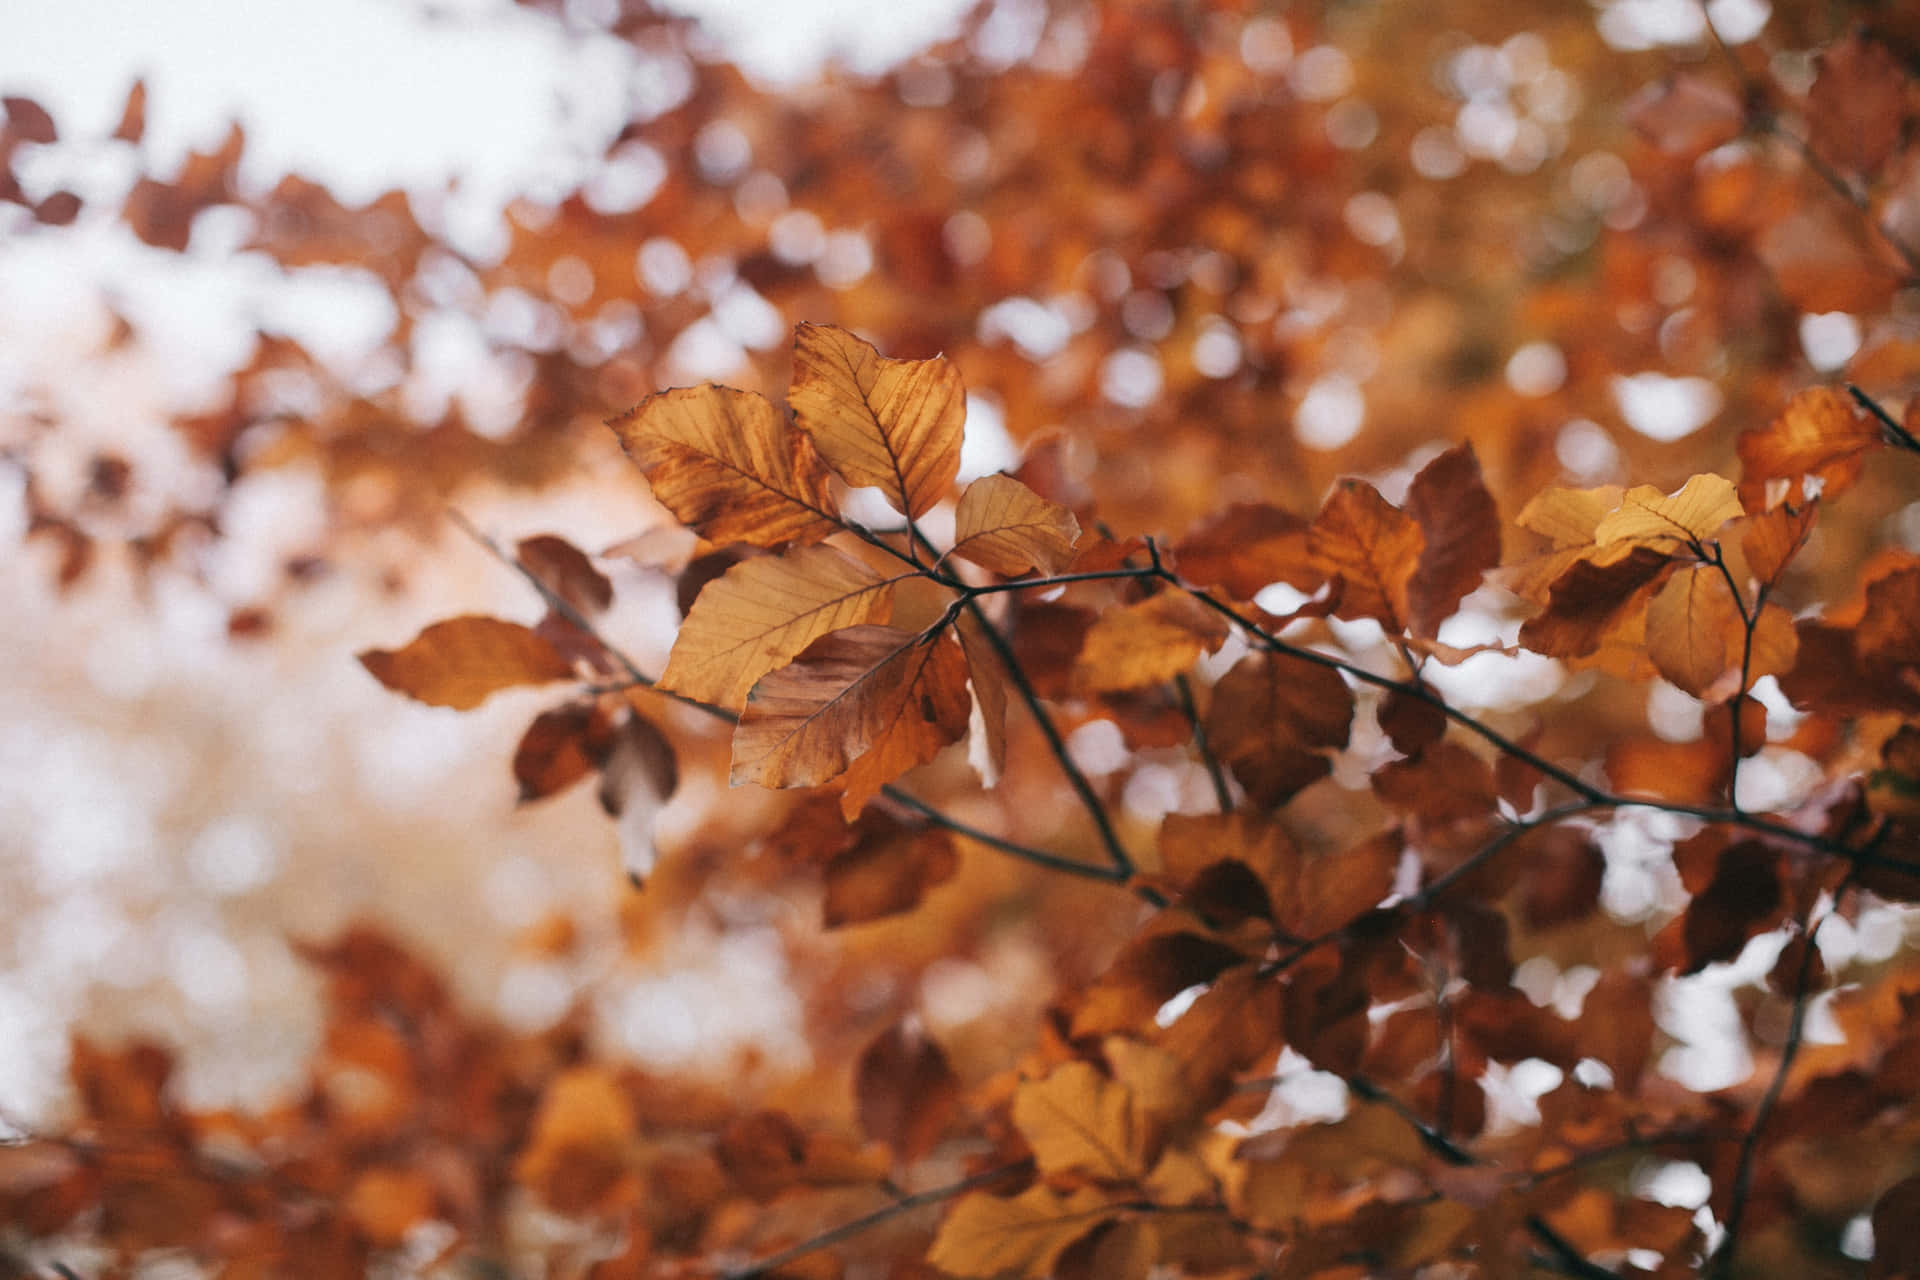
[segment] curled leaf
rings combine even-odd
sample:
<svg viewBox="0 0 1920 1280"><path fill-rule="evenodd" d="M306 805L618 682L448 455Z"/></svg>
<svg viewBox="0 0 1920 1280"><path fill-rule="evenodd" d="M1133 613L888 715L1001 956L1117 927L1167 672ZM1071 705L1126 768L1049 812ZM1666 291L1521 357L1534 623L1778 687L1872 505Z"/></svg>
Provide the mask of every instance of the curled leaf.
<svg viewBox="0 0 1920 1280"><path fill-rule="evenodd" d="M794 374L789 399L797 424L809 434L826 460L850 485L879 487L896 508L911 517L919 517L946 495L956 476L965 417L964 389L957 369L943 358L904 360L882 357L873 346L840 328L804 323L796 330Z"/></svg>

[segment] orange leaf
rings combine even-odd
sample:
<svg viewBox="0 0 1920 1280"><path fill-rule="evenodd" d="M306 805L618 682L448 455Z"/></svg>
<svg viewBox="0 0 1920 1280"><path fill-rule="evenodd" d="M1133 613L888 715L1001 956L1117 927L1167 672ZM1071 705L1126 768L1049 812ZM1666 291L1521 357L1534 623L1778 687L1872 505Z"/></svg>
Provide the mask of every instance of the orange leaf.
<svg viewBox="0 0 1920 1280"><path fill-rule="evenodd" d="M781 787L818 785L838 776L871 750L877 754L860 778L861 799L958 737L966 725L965 662L956 644L944 637L928 643L915 633L864 624L822 637L790 665L767 675L753 688L733 740L732 782ZM843 811L853 799L852 779Z"/></svg>
<svg viewBox="0 0 1920 1280"><path fill-rule="evenodd" d="M1823 484L1821 496L1831 500L1857 480L1865 454L1883 445L1882 429L1842 391L1827 387L1812 387L1799 392L1768 426L1743 432L1738 441L1745 485L1752 486L1776 479L1799 481L1806 476L1816 476Z"/></svg>
<svg viewBox="0 0 1920 1280"><path fill-rule="evenodd" d="M1693 158L1735 138L1744 128L1745 116L1738 95L1697 75L1680 74L1636 93L1624 106L1624 116L1631 127L1662 152Z"/></svg>
<svg viewBox="0 0 1920 1280"><path fill-rule="evenodd" d="M1154 1153L1154 1127L1125 1086L1106 1077L1090 1063L1075 1060L1059 1067L1043 1080L1023 1082L1014 1093L1012 1120L1033 1150L1037 1167L1046 1174L1080 1169L1102 1179L1118 1180L1145 1174Z"/></svg>
<svg viewBox="0 0 1920 1280"><path fill-rule="evenodd" d="M977 1191L961 1199L943 1222L926 1256L928 1263L951 1275L982 1280L1012 1274L1036 1280L1052 1275L1055 1262L1067 1248L1113 1216L1106 1197L1095 1188L1081 1187L1064 1196L1039 1183L1008 1199Z"/></svg>
<svg viewBox="0 0 1920 1280"><path fill-rule="evenodd" d="M1179 542L1172 552L1182 578L1193 585L1223 587L1236 599L1249 600L1270 583L1285 582L1303 591L1317 591L1325 577L1314 565L1308 553L1308 521L1270 503L1236 504Z"/></svg>
<svg viewBox="0 0 1920 1280"><path fill-rule="evenodd" d="M1818 502L1809 500L1796 507L1785 503L1751 518L1742 539L1741 546L1750 570L1762 585L1769 587L1777 585L1786 568L1805 543L1818 513Z"/></svg>
<svg viewBox="0 0 1920 1280"><path fill-rule="evenodd" d="M896 508L913 518L924 514L948 492L957 473L965 416L964 390L958 370L942 357L917 361L882 358L874 347L840 328L804 323L796 330L794 375L788 399L798 425L812 437L821 454L850 485L879 487Z"/></svg>
<svg viewBox="0 0 1920 1280"><path fill-rule="evenodd" d="M1088 632L1076 665L1076 680L1081 688L1096 692L1118 692L1160 684L1187 670L1204 653L1216 652L1227 637L1228 625L1224 618L1183 591L1166 591L1145 601L1102 614Z"/></svg>
<svg viewBox="0 0 1920 1280"><path fill-rule="evenodd" d="M686 617L659 682L664 689L735 711L744 706L749 691L767 672L787 663L823 635L862 623L885 623L891 614L893 579L884 579L869 566L830 546L800 548L778 557L756 557L742 561L703 588Z"/></svg>
<svg viewBox="0 0 1920 1280"><path fill-rule="evenodd" d="M1500 564L1501 528L1497 508L1482 479L1481 470L1472 445L1466 442L1437 456L1415 476L1407 495L1407 509L1425 537L1409 590L1412 626L1420 634L1435 635L1463 598L1479 586L1486 572Z"/></svg>
<svg viewBox="0 0 1920 1280"><path fill-rule="evenodd" d="M514 1167L514 1177L561 1213L577 1213L610 1200L630 1171L637 1123L633 1102L607 1068L580 1065L557 1076L548 1085L533 1120L530 1136Z"/></svg>
<svg viewBox="0 0 1920 1280"><path fill-rule="evenodd" d="M609 422L627 452L648 478L655 497L686 525L713 543L743 542L761 546L817 541L840 529L827 474L808 437L789 428L771 402L756 394L712 385L661 391Z"/></svg>
<svg viewBox="0 0 1920 1280"><path fill-rule="evenodd" d="M885 826L831 857L824 871L823 925L830 930L910 911L919 905L927 890L952 878L959 865L951 838L944 832Z"/></svg>
<svg viewBox="0 0 1920 1280"><path fill-rule="evenodd" d="M1680 490L1669 496L1653 486L1639 486L1625 493L1618 508L1603 518L1594 530L1593 541L1603 547L1622 542L1658 546L1676 542L1700 542L1712 538L1724 524L1745 514L1732 483L1719 475L1706 473L1692 476Z"/></svg>
<svg viewBox="0 0 1920 1280"><path fill-rule="evenodd" d="M404 647L395 651L369 649L357 655L362 665L386 687L422 702L463 710L475 708L494 693L513 687L566 679L574 673L569 662L544 639L522 625L487 616L467 615L432 624Z"/></svg>
<svg viewBox="0 0 1920 1280"><path fill-rule="evenodd" d="M1718 698L1714 688L1731 670L1736 678L1745 644L1745 628L1737 602L1723 574L1716 567L1700 566L1677 571L1653 597L1648 606L1645 635L1648 654L1661 675L1683 691L1700 698Z"/></svg>
<svg viewBox="0 0 1920 1280"><path fill-rule="evenodd" d="M1409 585L1425 548L1425 534L1411 516L1388 503L1369 483L1349 478L1341 482L1316 518L1309 533L1309 550L1314 566L1329 578L1338 578L1343 583L1335 615L1347 619L1374 618L1392 635L1406 630L1411 616Z"/></svg>
<svg viewBox="0 0 1920 1280"><path fill-rule="evenodd" d="M1073 559L1073 548L1081 530L1074 515L1064 507L1048 501L1011 476L998 474L982 477L968 486L957 505L955 541L949 554L961 556L1004 576L1015 577L1031 570L1056 574Z"/></svg>
<svg viewBox="0 0 1920 1280"><path fill-rule="evenodd" d="M1330 763L1317 749L1344 747L1348 741L1354 706L1353 695L1337 672L1319 664L1281 654L1253 654L1243 659L1215 684L1206 720L1207 739L1258 805L1275 807L1307 785L1330 772Z"/></svg>

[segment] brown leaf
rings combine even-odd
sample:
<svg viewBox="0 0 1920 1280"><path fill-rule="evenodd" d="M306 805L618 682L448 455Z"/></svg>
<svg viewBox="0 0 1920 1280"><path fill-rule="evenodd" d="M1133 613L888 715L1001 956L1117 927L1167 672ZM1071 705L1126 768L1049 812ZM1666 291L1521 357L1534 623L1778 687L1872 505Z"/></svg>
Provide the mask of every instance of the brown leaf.
<svg viewBox="0 0 1920 1280"><path fill-rule="evenodd" d="M573 704L545 712L534 719L520 740L511 765L519 786L519 799L523 804L558 793L593 772L606 757L613 743L613 727L608 717L593 704Z"/></svg>
<svg viewBox="0 0 1920 1280"><path fill-rule="evenodd" d="M1723 573L1715 566L1699 566L1678 570L1653 596L1646 615L1645 638L1649 657L1664 678L1690 695L1711 700L1736 691L1732 687L1717 689L1725 676L1737 684L1746 633L1739 606Z"/></svg>
<svg viewBox="0 0 1920 1280"><path fill-rule="evenodd" d="M944 1220L927 1254L927 1261L950 1275L984 1280L1011 1274L1038 1280L1052 1275L1056 1261L1067 1248L1113 1216L1105 1195L1090 1187L1080 1187L1063 1196L1040 1183L1009 1199L977 1191L962 1198Z"/></svg>
<svg viewBox="0 0 1920 1280"><path fill-rule="evenodd" d="M1614 630L1629 620L1673 564L1670 554L1647 545L1622 543L1595 557L1575 560L1551 585L1546 610L1528 619L1520 628L1520 645L1549 657L1572 658L1594 653Z"/></svg>
<svg viewBox="0 0 1920 1280"><path fill-rule="evenodd" d="M1693 74L1679 74L1643 88L1624 104L1623 113L1628 124L1658 150L1675 156L1696 157L1738 136L1746 122L1739 97L1726 88Z"/></svg>
<svg viewBox="0 0 1920 1280"><path fill-rule="evenodd" d="M1303 591L1316 591L1325 581L1308 552L1308 522L1295 514L1267 503L1235 504L1180 541L1173 549L1173 559L1183 580L1197 586L1221 586L1236 599L1249 600L1270 583L1285 582Z"/></svg>
<svg viewBox="0 0 1920 1280"><path fill-rule="evenodd" d="M524 626L491 617L467 615L432 624L399 651L369 649L357 655L361 664L387 688L428 704L464 710L476 707L493 694L507 688L565 679L573 674L570 664L546 641Z"/></svg>
<svg viewBox="0 0 1920 1280"><path fill-rule="evenodd" d="M1779 857L1773 850L1755 840L1743 840L1721 851L1712 881L1692 901L1683 915L1663 928L1653 941L1653 954L1661 970L1693 974L1716 962L1730 961L1738 957L1749 939L1779 923L1785 907L1779 875Z"/></svg>
<svg viewBox="0 0 1920 1280"><path fill-rule="evenodd" d="M915 1018L892 1025L867 1045L855 1065L854 1088L860 1126L868 1139L888 1143L898 1164L912 1163L934 1146L959 1108L961 1086L939 1044L928 1036Z"/></svg>
<svg viewBox="0 0 1920 1280"><path fill-rule="evenodd" d="M1457 823L1483 819L1495 812L1497 793L1491 766L1459 742L1442 742L1417 759L1394 761L1375 770L1371 778L1373 789L1388 805L1432 823Z"/></svg>
<svg viewBox="0 0 1920 1280"><path fill-rule="evenodd" d="M822 637L788 666L767 674L752 690L733 740L732 782L780 787L817 785L839 776L872 750L877 758L867 762L859 782L862 799L957 738L966 728L965 662L956 644L944 636L928 643L915 633L865 624ZM842 807L854 807L852 784Z"/></svg>
<svg viewBox="0 0 1920 1280"><path fill-rule="evenodd" d="M1297 937L1314 938L1347 924L1378 905L1392 891L1404 844L1398 832L1390 829L1334 854L1323 853L1305 861L1293 892L1277 904L1282 923Z"/></svg>
<svg viewBox="0 0 1920 1280"><path fill-rule="evenodd" d="M23 96L8 95L0 98L0 107L4 107L6 114L5 129L13 137L30 143L51 144L58 140L58 132L51 114L34 99Z"/></svg>
<svg viewBox="0 0 1920 1280"><path fill-rule="evenodd" d="M1142 602L1103 613L1088 632L1076 664L1076 680L1083 689L1096 692L1120 692L1160 684L1188 670L1203 653L1216 652L1228 636L1228 622L1184 591L1168 590Z"/></svg>
<svg viewBox="0 0 1920 1280"><path fill-rule="evenodd" d="M1613 1076L1614 1086L1625 1094L1635 1093L1651 1056L1656 1024L1653 1009L1653 991L1650 979L1615 970L1605 973L1585 997L1580 1014L1580 1052L1605 1064Z"/></svg>
<svg viewBox="0 0 1920 1280"><path fill-rule="evenodd" d="M1536 829L1518 838L1513 856L1524 867L1520 903L1521 918L1529 930L1543 930L1585 919L1599 903L1606 867L1606 858L1589 831L1565 824Z"/></svg>
<svg viewBox="0 0 1920 1280"><path fill-rule="evenodd" d="M1777 585L1788 566L1804 545L1818 515L1819 503L1809 499L1797 507L1784 503L1749 520L1741 545L1750 570L1762 585L1770 588Z"/></svg>
<svg viewBox="0 0 1920 1280"><path fill-rule="evenodd" d="M627 452L647 477L655 497L682 522L713 543L744 542L769 548L790 542L813 543L840 529L839 517L829 489L829 477L808 436L790 429L770 402L756 394L714 385L661 391L609 423Z"/></svg>
<svg viewBox="0 0 1920 1280"><path fill-rule="evenodd" d="M928 890L952 878L959 866L951 838L944 831L907 829L887 824L866 833L850 847L832 856L824 870L823 925L830 930L900 914L916 909Z"/></svg>
<svg viewBox="0 0 1920 1280"><path fill-rule="evenodd" d="M982 764L983 783L994 786L1004 771L1007 750L1006 719L1008 674L997 649L983 629L992 623L983 622L971 612L962 612L957 621L957 631L967 664L969 685L980 717L979 731L984 739L976 762Z"/></svg>
<svg viewBox="0 0 1920 1280"><path fill-rule="evenodd" d="M1446 715L1435 702L1396 688L1387 692L1377 707L1377 721L1396 751L1407 757L1416 757L1443 737L1448 723Z"/></svg>
<svg viewBox="0 0 1920 1280"><path fill-rule="evenodd" d="M1871 1222L1874 1232L1874 1256L1868 1270L1869 1280L1892 1280L1920 1272L1920 1235L1912 1232L1911 1227L1920 1211L1920 1174L1914 1174L1897 1183L1878 1198L1873 1208Z"/></svg>
<svg viewBox="0 0 1920 1280"><path fill-rule="evenodd" d="M595 567L585 553L556 535L537 535L518 542L516 556L522 567L556 595L589 617L608 608L614 599L611 581Z"/></svg>
<svg viewBox="0 0 1920 1280"><path fill-rule="evenodd" d="M754 557L737 563L701 591L681 627L660 680L661 687L693 699L737 711L745 705L749 691L766 673L787 663L824 635L863 623L885 623L891 615L893 584L866 564L828 546L799 548L777 557Z"/></svg>
<svg viewBox="0 0 1920 1280"><path fill-rule="evenodd" d="M1425 550L1425 534L1412 517L1387 502L1369 483L1351 478L1340 482L1309 530L1309 550L1313 565L1329 579L1339 579L1342 589L1335 615L1347 619L1373 618L1392 635L1405 631L1411 618L1410 583Z"/></svg>
<svg viewBox="0 0 1920 1280"><path fill-rule="evenodd" d="M1353 695L1336 670L1276 652L1245 657L1215 684L1205 723L1209 743L1258 805L1275 808L1310 783L1329 774L1331 766L1320 750L1347 745L1354 707Z"/></svg>
<svg viewBox="0 0 1920 1280"><path fill-rule="evenodd" d="M1812 387L1799 392L1769 425L1741 433L1737 447L1743 466L1743 486L1751 489L1775 478L1798 482L1808 476L1818 477L1822 485L1821 498L1831 500L1853 484L1860 474L1865 455L1884 444L1881 428L1842 391L1829 387ZM1796 548L1807 532L1803 525L1787 545ZM1771 581L1756 563L1754 572ZM1767 559L1785 563L1778 554Z"/></svg>
<svg viewBox="0 0 1920 1280"><path fill-rule="evenodd" d="M1875 174L1898 146L1908 115L1909 72L1883 42L1857 30L1823 48L1816 58L1817 72L1807 100L1809 126L1814 147L1835 166L1867 177Z"/></svg>
<svg viewBox="0 0 1920 1280"><path fill-rule="evenodd" d="M949 554L965 558L1004 576L1016 577L1032 570L1047 574L1056 573L1071 562L1080 531L1078 522L1068 509L1048 501L1011 476L996 474L974 480L962 495L956 508L955 542Z"/></svg>
<svg viewBox="0 0 1920 1280"><path fill-rule="evenodd" d="M1465 442L1435 457L1414 478L1407 496L1407 510L1422 531L1425 540L1409 588L1410 621L1415 631L1432 637L1464 598L1479 586L1485 574L1501 562L1501 525L1497 509L1484 483L1473 445Z"/></svg>
<svg viewBox="0 0 1920 1280"><path fill-rule="evenodd" d="M1242 958L1236 949L1212 938L1189 932L1169 932L1146 935L1129 943L1106 972L1082 996L1071 1027L1076 1037L1135 1030L1148 1023L1167 1001L1191 987L1207 981Z"/></svg>
<svg viewBox="0 0 1920 1280"><path fill-rule="evenodd" d="M942 357L916 361L881 357L874 347L840 328L804 323L796 329L794 375L788 398L798 426L812 437L821 454L850 485L879 487L896 508L910 517L922 516L950 490L957 472L965 417L964 389L957 369Z"/></svg>

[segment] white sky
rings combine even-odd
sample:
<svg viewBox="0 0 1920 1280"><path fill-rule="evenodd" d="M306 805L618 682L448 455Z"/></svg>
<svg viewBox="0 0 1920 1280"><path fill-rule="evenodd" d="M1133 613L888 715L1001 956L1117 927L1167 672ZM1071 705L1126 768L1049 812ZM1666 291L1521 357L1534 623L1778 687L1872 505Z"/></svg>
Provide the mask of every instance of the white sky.
<svg viewBox="0 0 1920 1280"><path fill-rule="evenodd" d="M431 7L408 0L167 0L30 0L0 7L0 91L29 94L50 108L66 134L102 133L113 126L132 78L144 74L149 82L148 147L164 173L187 148L215 143L233 115L243 116L250 130L247 177L264 181L293 167L324 180L351 199L395 185L436 186L454 174L488 192L528 177L562 180L584 160L581 150L610 135L624 116L633 65L624 45L599 35L568 39L558 24L501 0L443 0ZM697 15L744 66L766 79L802 79L832 55L862 69L877 69L952 31L968 0L810 0L804 7L776 0L669 0L667 7Z"/></svg>

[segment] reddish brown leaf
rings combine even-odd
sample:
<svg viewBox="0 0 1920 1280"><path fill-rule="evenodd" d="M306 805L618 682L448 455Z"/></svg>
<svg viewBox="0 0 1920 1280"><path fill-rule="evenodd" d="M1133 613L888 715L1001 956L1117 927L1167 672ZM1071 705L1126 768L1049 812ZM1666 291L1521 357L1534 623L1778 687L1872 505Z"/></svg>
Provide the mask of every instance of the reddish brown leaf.
<svg viewBox="0 0 1920 1280"><path fill-rule="evenodd" d="M1443 737L1448 723L1445 713L1434 701L1416 696L1396 687L1388 691L1377 707L1377 717L1380 727L1386 734L1396 750L1408 757L1416 757Z"/></svg>
<svg viewBox="0 0 1920 1280"><path fill-rule="evenodd" d="M912 1163L935 1144L957 1112L962 1091L944 1052L914 1018L893 1025L873 1040L862 1053L855 1067L854 1090L862 1132L871 1140L888 1143L898 1163Z"/></svg>
<svg viewBox="0 0 1920 1280"><path fill-rule="evenodd" d="M518 744L512 765L522 804L553 795L592 773L610 752L614 736L611 722L594 704L575 704L544 712L531 723Z"/></svg>
<svg viewBox="0 0 1920 1280"><path fill-rule="evenodd" d="M1281 581L1305 591L1318 590L1325 578L1308 553L1308 522L1291 512L1264 502L1234 504L1175 545L1172 557L1183 580L1196 586L1221 586L1236 599L1249 600L1268 584Z"/></svg>
<svg viewBox="0 0 1920 1280"><path fill-rule="evenodd" d="M147 88L144 78L137 78L130 88L121 116L112 136L115 140L132 143L140 143L145 131L147 108Z"/></svg>
<svg viewBox="0 0 1920 1280"><path fill-rule="evenodd" d="M517 549L517 558L522 567L556 595L584 614L589 616L609 608L613 599L612 583L592 563L585 553L556 535L538 535L520 540Z"/></svg>
<svg viewBox="0 0 1920 1280"><path fill-rule="evenodd" d="M1831 164L1868 177L1877 172L1898 145L1908 114L1910 73L1882 41L1855 30L1819 52L1815 80L1808 94L1808 113L1813 145Z"/></svg>
<svg viewBox="0 0 1920 1280"><path fill-rule="evenodd" d="M1466 595L1478 588L1485 574L1501 562L1501 527L1497 509L1485 486L1472 444L1463 443L1435 457L1415 476L1407 496L1407 509L1425 537L1417 567L1408 587L1411 625L1416 632L1433 637Z"/></svg>
<svg viewBox="0 0 1920 1280"><path fill-rule="evenodd" d="M967 664L969 686L979 718L976 741L970 748L969 755L979 768L986 786L995 785L1004 770L1007 750L1006 719L1009 677L998 650L983 629L989 625L970 612L963 612L958 619L956 628Z"/></svg>
<svg viewBox="0 0 1920 1280"><path fill-rule="evenodd" d="M525 626L485 616L468 615L432 624L399 651L371 649L357 655L363 666L386 687L422 702L464 710L471 709L503 689L564 679L572 675L572 667L551 645Z"/></svg>
<svg viewBox="0 0 1920 1280"><path fill-rule="evenodd" d="M1518 638L1523 647L1549 656L1571 658L1591 654L1644 603L1654 587L1674 565L1669 553L1644 545L1623 544L1624 552L1616 548L1591 559L1578 559L1552 583L1546 609L1523 623Z"/></svg>
<svg viewBox="0 0 1920 1280"><path fill-rule="evenodd" d="M835 929L911 911L919 905L927 891L952 878L959 866L951 838L943 831L912 830L883 826L864 835L851 847L831 857L824 870L823 924L827 929Z"/></svg>
<svg viewBox="0 0 1920 1280"><path fill-rule="evenodd" d="M1757 841L1747 840L1731 845L1720 853L1711 882L1695 897L1683 915L1666 926L1654 940L1653 951L1660 968L1687 974L1697 973L1711 963L1735 960L1750 938L1774 926L1782 916L1784 904L1778 869L1778 854Z"/></svg>
<svg viewBox="0 0 1920 1280"><path fill-rule="evenodd" d="M1735 138L1744 128L1745 118L1739 98L1730 90L1695 74L1678 74L1644 88L1625 103L1624 116L1632 128L1660 151L1683 157L1697 156Z"/></svg>
<svg viewBox="0 0 1920 1280"><path fill-rule="evenodd" d="M1278 806L1311 782L1327 775L1331 766L1320 750L1347 745L1354 706L1352 694L1336 670L1283 654L1249 654L1216 683L1206 719L1208 741L1256 803L1266 807Z"/></svg>
<svg viewBox="0 0 1920 1280"><path fill-rule="evenodd" d="M1761 584L1770 588L1778 584L1786 569L1800 551L1812 529L1819 510L1818 501L1808 500L1797 506L1785 503L1751 518L1742 539L1741 547L1751 571Z"/></svg>

